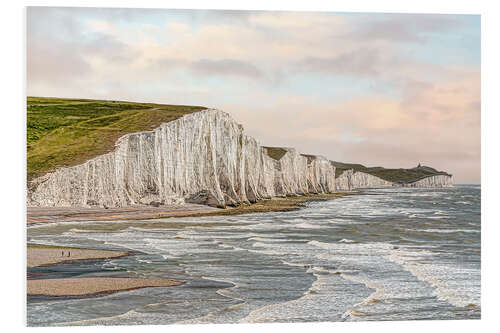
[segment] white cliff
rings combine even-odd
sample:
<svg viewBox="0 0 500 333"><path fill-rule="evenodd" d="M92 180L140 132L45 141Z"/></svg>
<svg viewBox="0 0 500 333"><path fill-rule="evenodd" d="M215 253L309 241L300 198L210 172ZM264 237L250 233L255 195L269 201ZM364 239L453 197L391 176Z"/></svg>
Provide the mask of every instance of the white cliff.
<svg viewBox="0 0 500 333"><path fill-rule="evenodd" d="M427 177L411 183L407 184L405 184L405 187L417 187L421 188L430 187L438 187L436 188L445 187L449 187L453 186L453 177L450 175L436 175L428 177Z"/></svg>
<svg viewBox="0 0 500 333"><path fill-rule="evenodd" d="M362 188L374 188L392 186L393 183L367 173L358 171L353 173L351 180L352 184L353 184L353 188L357 189Z"/></svg>
<svg viewBox="0 0 500 333"><path fill-rule="evenodd" d="M349 191L353 190L352 179L352 175L355 171L352 169L350 169L343 172L336 178L335 179L335 187L337 192L340 191Z"/></svg>
<svg viewBox="0 0 500 333"><path fill-rule="evenodd" d="M301 195L308 193L308 168L307 159L292 148L282 148L285 152L283 156L278 159L274 159L268 155L268 148L263 148L266 158L272 159L273 166L273 170L268 172L274 174L274 196Z"/></svg>
<svg viewBox="0 0 500 333"><path fill-rule="evenodd" d="M357 171L351 169L345 171L335 180L336 184L336 191L350 191L354 189L371 188L375 188L391 186L394 184L381 178L363 172Z"/></svg>
<svg viewBox="0 0 500 333"><path fill-rule="evenodd" d="M271 158L255 139L245 134L242 126L236 123L226 112L209 109L188 115L160 126L152 131L127 134L118 140L114 151L97 157L77 166L59 169L34 180L29 184L28 206L47 206L58 207L81 206L120 207L137 204L156 205L189 202L220 206L232 205L275 196L283 196L330 192L335 192L335 169L326 158L319 156L304 156L289 148L279 160Z"/></svg>
<svg viewBox="0 0 500 333"><path fill-rule="evenodd" d="M414 182L408 183L398 183L387 181L378 177L362 172L349 169L340 174L335 180L336 191L350 191L355 189L389 187L387 186L410 187L431 188L435 187L439 188L442 187L449 187L453 186L453 177L450 175L437 175L426 177Z"/></svg>
<svg viewBox="0 0 500 333"><path fill-rule="evenodd" d="M335 191L335 167L331 165L330 161L323 156L307 155L301 155L307 158L307 175L308 191L311 193L329 193Z"/></svg>

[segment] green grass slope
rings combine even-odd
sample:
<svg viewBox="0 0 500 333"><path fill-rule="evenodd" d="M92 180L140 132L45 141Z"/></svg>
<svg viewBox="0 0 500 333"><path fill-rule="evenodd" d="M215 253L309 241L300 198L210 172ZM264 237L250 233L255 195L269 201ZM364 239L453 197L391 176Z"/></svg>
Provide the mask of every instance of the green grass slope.
<svg viewBox="0 0 500 333"><path fill-rule="evenodd" d="M364 172L391 182L397 182L410 183L426 177L437 175L451 175L443 171L439 171L431 167L425 166L421 166L409 169L405 169L401 168L397 169L391 169L380 167L365 167L364 165L331 161L336 168L336 178L345 171L351 169L358 171Z"/></svg>
<svg viewBox="0 0 500 333"><path fill-rule="evenodd" d="M128 133L150 130L158 126L162 123L177 119L187 114L205 109L199 106L168 105L148 103L139 103L115 101L34 97L27 97L27 175L29 180L47 173L58 167L78 165L90 159L113 150L118 138Z"/></svg>

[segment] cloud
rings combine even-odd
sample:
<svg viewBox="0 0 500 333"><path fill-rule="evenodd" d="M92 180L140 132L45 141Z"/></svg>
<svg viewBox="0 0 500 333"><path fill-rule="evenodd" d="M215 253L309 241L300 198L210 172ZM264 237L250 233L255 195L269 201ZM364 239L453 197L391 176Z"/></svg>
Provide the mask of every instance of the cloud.
<svg viewBox="0 0 500 333"><path fill-rule="evenodd" d="M94 33L88 40L82 43L81 48L81 52L87 57L98 57L103 61L110 63L120 63L125 65L131 63L138 57L140 53L114 37L106 34Z"/></svg>
<svg viewBox="0 0 500 333"><path fill-rule="evenodd" d="M296 95L285 98L275 98L270 94L259 94L257 99L266 101L266 105L246 106L227 104L227 110L235 110L235 114L249 132L266 145L293 146L304 152L324 155L331 159L349 162L357 162L372 166L401 167L412 167L420 162L453 173L459 182L473 183L480 181L480 75L479 70L455 69L448 69L448 74L443 80L425 85L411 85L400 100L385 95L375 94L352 98L345 101L318 102L311 98Z"/></svg>
<svg viewBox="0 0 500 333"><path fill-rule="evenodd" d="M402 42L416 42L421 43L427 41L427 33L442 33L455 29L461 25L460 21L455 18L457 16L437 14L377 14L378 19L373 20L367 19L366 15L361 18L367 20L363 22L345 37L363 40L380 40Z"/></svg>
<svg viewBox="0 0 500 333"><path fill-rule="evenodd" d="M216 60L202 59L192 63L191 67L193 71L206 75L231 75L253 77L260 77L262 74L258 68L252 64L237 60L230 59Z"/></svg>
<svg viewBox="0 0 500 333"><path fill-rule="evenodd" d="M299 69L306 71L311 71L329 74L353 74L363 76L377 75L377 67L379 60L378 50L374 49L358 49L358 50L342 54L333 58L328 58L308 57L299 63Z"/></svg>
<svg viewBox="0 0 500 333"><path fill-rule="evenodd" d="M27 53L28 95L120 99L165 103L203 105L224 109L245 126L246 130L264 144L294 146L304 153L323 154L331 159L392 167L415 166L419 161L455 173L459 182L478 182L480 177L480 67L475 58L481 51L474 48L480 38L479 29L467 30L467 47L474 50L457 56L457 50L464 48L463 31L471 21L468 15L353 14L299 12L227 11L29 7L27 21Z"/></svg>
<svg viewBox="0 0 500 333"><path fill-rule="evenodd" d="M70 41L72 36L80 36L81 34L76 23L70 18L62 16L58 11L51 11L47 12L37 7L29 7L27 13L27 67L28 91L31 84L38 80L48 81L54 84L62 84L67 77L81 77L91 73L91 66L84 58L80 52L75 52L75 45Z"/></svg>

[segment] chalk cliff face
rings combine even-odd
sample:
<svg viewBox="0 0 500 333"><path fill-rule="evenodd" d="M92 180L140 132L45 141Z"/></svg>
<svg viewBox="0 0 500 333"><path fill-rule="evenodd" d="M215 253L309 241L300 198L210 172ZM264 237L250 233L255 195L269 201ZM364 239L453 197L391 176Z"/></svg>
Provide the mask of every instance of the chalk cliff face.
<svg viewBox="0 0 500 333"><path fill-rule="evenodd" d="M151 204L155 205L190 202L219 206L231 205L276 196L331 192L335 192L335 167L324 157L298 154L294 149L290 149L278 160L271 158L255 139L244 134L242 125L237 124L226 112L210 109L187 115L174 121L164 124L152 131L128 134L119 139L114 151L97 157L77 166L58 169L31 182L28 193L28 206L84 206L119 207L137 204Z"/></svg>
<svg viewBox="0 0 500 333"><path fill-rule="evenodd" d="M352 183L354 188L368 188L383 187L392 186L392 182L387 181L381 178L371 175L367 173L361 172L357 171L359 172L354 172L352 176Z"/></svg>
<svg viewBox="0 0 500 333"><path fill-rule="evenodd" d="M267 155L267 149L263 147L266 157L271 159L273 164L273 170L268 170L267 172L274 175L274 192L275 196L300 195L308 193L308 170L307 159L292 148L283 148L287 151L279 160L275 160Z"/></svg>
<svg viewBox="0 0 500 333"><path fill-rule="evenodd" d="M382 179L378 177L359 171L354 171L353 169L344 171L335 181L336 183L336 191L349 191L355 189L370 188L374 188L392 186L393 183Z"/></svg>
<svg viewBox="0 0 500 333"><path fill-rule="evenodd" d="M307 155L303 155L307 160L307 174L308 192L313 193L327 193L335 191L335 167L331 165L329 160L322 156Z"/></svg>
<svg viewBox="0 0 500 333"><path fill-rule="evenodd" d="M335 179L335 185L336 191L350 191L353 189L352 180L352 176L354 172L353 168L345 171L341 174Z"/></svg>
<svg viewBox="0 0 500 333"><path fill-rule="evenodd" d="M433 176L424 178L412 183L406 184L405 187L439 187L437 188L444 187L449 187L453 186L453 177L450 175L437 175Z"/></svg>
<svg viewBox="0 0 500 333"><path fill-rule="evenodd" d="M371 188L377 188L390 186L409 187L419 187L423 188L442 187L449 187L453 186L453 180L452 176L446 175L438 175L427 177L411 183L403 184L396 184L366 173L357 171L351 169L343 172L339 177L335 179L335 183L336 191L350 191L354 189Z"/></svg>

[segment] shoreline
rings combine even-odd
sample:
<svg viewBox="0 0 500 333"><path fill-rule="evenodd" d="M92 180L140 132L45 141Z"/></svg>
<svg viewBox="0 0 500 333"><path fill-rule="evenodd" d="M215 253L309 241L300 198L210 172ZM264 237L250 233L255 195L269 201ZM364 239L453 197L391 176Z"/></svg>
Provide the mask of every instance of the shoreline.
<svg viewBox="0 0 500 333"><path fill-rule="evenodd" d="M27 225L42 223L67 222L90 222L107 221L111 222L125 220L130 221L177 217L193 217L248 214L254 213L278 212L299 210L305 208L307 202L330 200L340 198L351 195L359 195L361 191L354 191L352 192L342 192L327 194L309 194L300 196L286 197L279 197L268 199L263 199L251 204L242 204L235 207L221 208L216 208L208 206L195 204L169 205L156 207L146 206L131 206L119 208L99 208L77 207L27 207Z"/></svg>
<svg viewBox="0 0 500 333"><path fill-rule="evenodd" d="M155 207L151 206L131 206L116 208L103 208L99 207L95 208L83 207L27 207L27 225L42 223L65 222L81 222L108 221L131 220L153 219L163 217L182 217L187 213L206 213L219 210L220 209L208 206L193 204L186 204L182 205L171 205Z"/></svg>
<svg viewBox="0 0 500 333"><path fill-rule="evenodd" d="M64 264L71 263L76 261L106 259L119 258L131 255L131 253L127 251L103 250L70 247L34 244L27 244L27 268L46 267L58 264Z"/></svg>
<svg viewBox="0 0 500 333"><path fill-rule="evenodd" d="M84 277L33 279L27 279L27 284L26 291L28 296L65 297L82 297L109 294L122 291L128 291L142 288L155 287L165 287L183 284L184 282L160 278L105 277ZM27 244L27 275L30 275L29 268L35 268L48 267L59 264L65 264L90 260L100 260L125 257L131 255L129 251L100 250L47 245ZM63 253L69 255L64 257Z"/></svg>
<svg viewBox="0 0 500 333"><path fill-rule="evenodd" d="M143 288L160 287L167 287L181 285L185 282L176 281L160 278L138 278L116 277L88 277L80 278L76 277L73 278L37 279L27 280L27 296L64 297L84 297L110 294L122 291L129 291Z"/></svg>
<svg viewBox="0 0 500 333"><path fill-rule="evenodd" d="M112 211L104 221L135 220L175 217L192 217L245 214L300 210L305 208L307 202L332 200L346 196L359 194L361 192L349 192L345 193L323 194L310 194L302 196L267 199L251 204L246 204L224 209L208 207L207 209L201 209L196 205L195 209L180 209L178 204L173 213L159 216L158 211L164 207L153 209L146 207L146 214L137 214L142 207L138 207L119 209L88 209L86 213L80 209L72 214L70 208L39 209L40 215L36 221L28 219L28 224L58 222L65 222L64 218L75 216L79 217L78 221L96 221L102 221L102 213ZM54 297L89 297L151 287L164 287L180 285L184 282L156 278L98 277L84 278L75 277L71 278L27 279L27 296ZM99 260L124 257L132 254L128 251L100 250L50 245L27 244L27 268L48 267L57 264L64 264L87 260Z"/></svg>
<svg viewBox="0 0 500 333"><path fill-rule="evenodd" d="M238 215L254 213L279 212L294 211L303 209L307 207L305 204L309 202L331 200L341 198L345 196L361 194L359 190L354 192L343 192L324 194L309 194L298 196L282 197L278 197L270 199L263 199L251 204L243 204L235 207L223 209L217 211L200 213L189 213L181 217L220 216L223 215ZM165 216L161 218L168 217L169 216Z"/></svg>

